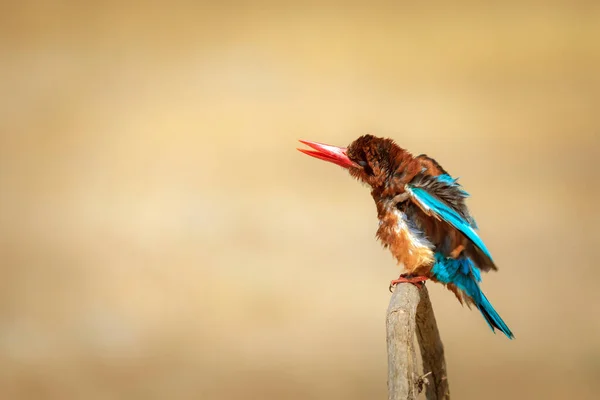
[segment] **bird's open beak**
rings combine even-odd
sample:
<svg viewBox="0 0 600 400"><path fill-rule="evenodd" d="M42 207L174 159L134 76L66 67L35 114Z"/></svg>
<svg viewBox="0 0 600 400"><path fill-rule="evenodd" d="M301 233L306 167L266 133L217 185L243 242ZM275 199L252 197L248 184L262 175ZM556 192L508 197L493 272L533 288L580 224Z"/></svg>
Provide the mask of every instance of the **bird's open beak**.
<svg viewBox="0 0 600 400"><path fill-rule="evenodd" d="M347 148L343 148L325 144L302 140L298 140L302 143L316 150L298 149L298 150L303 153L319 159L331 162L345 168L354 167L358 167L358 165L349 159L347 155Z"/></svg>

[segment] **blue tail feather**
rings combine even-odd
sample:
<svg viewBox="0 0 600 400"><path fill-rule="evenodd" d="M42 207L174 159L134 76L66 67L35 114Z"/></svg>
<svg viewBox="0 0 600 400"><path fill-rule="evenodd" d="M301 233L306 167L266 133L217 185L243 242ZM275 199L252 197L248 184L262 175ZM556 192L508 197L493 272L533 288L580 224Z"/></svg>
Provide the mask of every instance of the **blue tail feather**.
<svg viewBox="0 0 600 400"><path fill-rule="evenodd" d="M431 271L437 280L446 284L451 283L466 294L480 311L486 321L492 330L498 329L506 335L511 340L514 336L506 324L495 310L480 288L478 283L481 279L480 272L469 258L462 258L458 259L446 258L443 254L435 253L435 262Z"/></svg>
<svg viewBox="0 0 600 400"><path fill-rule="evenodd" d="M479 290L479 294L480 302L475 304L479 310L492 330L493 332L495 327L502 332L510 339L514 338L513 334L509 328L496 311L481 290Z"/></svg>

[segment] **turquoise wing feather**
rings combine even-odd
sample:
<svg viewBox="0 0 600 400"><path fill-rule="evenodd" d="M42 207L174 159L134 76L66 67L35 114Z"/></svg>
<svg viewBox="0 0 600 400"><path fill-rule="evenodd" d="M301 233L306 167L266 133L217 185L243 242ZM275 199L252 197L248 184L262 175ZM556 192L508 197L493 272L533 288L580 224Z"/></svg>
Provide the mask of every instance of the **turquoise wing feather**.
<svg viewBox="0 0 600 400"><path fill-rule="evenodd" d="M492 260L491 254L483 242L474 229L473 223L467 220L454 209L445 202L430 193L424 188L407 184L406 189L413 201L427 213L445 221L465 235L476 246L482 251L485 256Z"/></svg>

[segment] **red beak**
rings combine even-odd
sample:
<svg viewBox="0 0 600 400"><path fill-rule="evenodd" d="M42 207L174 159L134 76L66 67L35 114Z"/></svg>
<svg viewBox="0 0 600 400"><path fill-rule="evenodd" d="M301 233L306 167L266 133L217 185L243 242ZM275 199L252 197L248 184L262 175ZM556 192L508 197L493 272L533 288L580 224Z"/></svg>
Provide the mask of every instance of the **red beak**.
<svg viewBox="0 0 600 400"><path fill-rule="evenodd" d="M339 165L344 168L354 167L358 167L358 165L349 159L347 155L347 148L343 148L320 143L302 140L299 141L316 150L297 149L301 152L310 156Z"/></svg>

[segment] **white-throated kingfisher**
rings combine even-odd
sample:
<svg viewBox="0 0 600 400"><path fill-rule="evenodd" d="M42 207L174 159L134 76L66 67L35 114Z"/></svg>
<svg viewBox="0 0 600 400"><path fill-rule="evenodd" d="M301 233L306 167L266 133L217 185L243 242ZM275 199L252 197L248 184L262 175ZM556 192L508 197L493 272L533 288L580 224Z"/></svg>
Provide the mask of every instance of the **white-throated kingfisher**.
<svg viewBox="0 0 600 400"><path fill-rule="evenodd" d="M467 192L433 159L425 155L414 156L390 139L376 137L372 135L364 135L355 140L346 148L300 140L314 150L298 149L303 153L338 165L348 170L351 175L371 187L371 194L376 204L379 221L377 236L385 248L389 248L403 270L403 274L391 282L390 287L404 281L420 286L427 279L443 284L454 293L460 302L476 305L492 330L499 329L509 338L514 338L513 334L480 289L481 271L497 270L489 251L476 232L477 226L465 203Z"/></svg>

